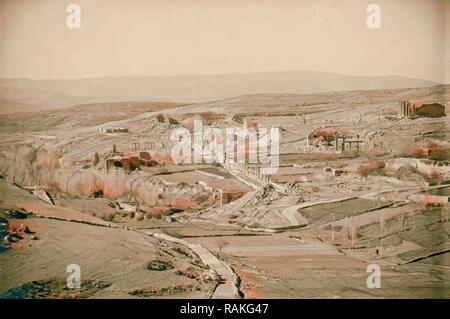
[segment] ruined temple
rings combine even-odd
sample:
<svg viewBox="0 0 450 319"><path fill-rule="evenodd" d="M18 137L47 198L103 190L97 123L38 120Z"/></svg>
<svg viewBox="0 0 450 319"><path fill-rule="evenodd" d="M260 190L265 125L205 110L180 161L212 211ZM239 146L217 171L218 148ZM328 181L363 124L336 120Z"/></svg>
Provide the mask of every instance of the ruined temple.
<svg viewBox="0 0 450 319"><path fill-rule="evenodd" d="M443 104L436 102L430 102L408 101L401 101L400 104L400 113L399 111L401 117L428 117L432 118L445 116L445 107Z"/></svg>

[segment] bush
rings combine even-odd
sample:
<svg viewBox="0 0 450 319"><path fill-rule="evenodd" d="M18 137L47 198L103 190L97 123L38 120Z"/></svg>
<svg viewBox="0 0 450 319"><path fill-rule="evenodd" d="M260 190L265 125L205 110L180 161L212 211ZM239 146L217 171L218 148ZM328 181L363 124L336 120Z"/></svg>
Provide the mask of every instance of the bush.
<svg viewBox="0 0 450 319"><path fill-rule="evenodd" d="M110 221L110 222L114 220L115 214L109 214L105 213L101 218L105 221Z"/></svg>
<svg viewBox="0 0 450 319"><path fill-rule="evenodd" d="M149 219L155 218L156 219L162 219L163 216L166 215L167 212L163 210L160 211L156 210L147 210L145 213L146 218Z"/></svg>
<svg viewBox="0 0 450 319"><path fill-rule="evenodd" d="M155 260L151 261L147 264L146 269L154 271L163 271L173 269L174 267L169 261L161 260Z"/></svg>
<svg viewBox="0 0 450 319"><path fill-rule="evenodd" d="M424 179L424 175L419 172L418 172L416 168L409 164L407 164L402 166L395 171L395 177L401 180L411 180L411 179L415 180L419 180L423 181Z"/></svg>
<svg viewBox="0 0 450 319"><path fill-rule="evenodd" d="M450 159L450 150L440 150L433 152L429 157L429 159L437 161L445 161Z"/></svg>
<svg viewBox="0 0 450 319"><path fill-rule="evenodd" d="M439 179L441 175L438 171L434 170L433 171L429 173L428 177L433 180L438 179Z"/></svg>
<svg viewBox="0 0 450 319"><path fill-rule="evenodd" d="M369 175L384 175L384 171L385 165L384 161L371 161L373 162L362 164L357 168L357 173L361 176L367 177Z"/></svg>

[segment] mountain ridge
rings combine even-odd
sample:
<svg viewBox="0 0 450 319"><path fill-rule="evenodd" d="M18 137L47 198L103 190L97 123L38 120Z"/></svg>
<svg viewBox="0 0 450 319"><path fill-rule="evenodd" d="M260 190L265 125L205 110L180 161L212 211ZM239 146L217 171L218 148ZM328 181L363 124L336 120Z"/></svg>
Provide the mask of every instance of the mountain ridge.
<svg viewBox="0 0 450 319"><path fill-rule="evenodd" d="M17 109L17 111L43 110L74 106L79 104L107 102L134 101L150 102L159 101L165 102L198 103L251 94L303 94L336 91L430 87L439 84L434 82L397 76L356 76L342 75L326 72L304 71L237 73L205 75L145 76L106 77L81 79L46 79L36 80L20 78L0 79L0 112L5 113Z"/></svg>

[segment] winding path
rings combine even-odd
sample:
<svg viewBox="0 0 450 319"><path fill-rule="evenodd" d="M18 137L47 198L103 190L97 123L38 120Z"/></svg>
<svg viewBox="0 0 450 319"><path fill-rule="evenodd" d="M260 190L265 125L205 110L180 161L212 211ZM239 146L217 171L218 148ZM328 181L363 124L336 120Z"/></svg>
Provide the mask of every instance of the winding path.
<svg viewBox="0 0 450 319"><path fill-rule="evenodd" d="M286 219L290 224L290 226L296 226L306 224L309 222L304 217L297 213L299 208L301 208L301 205L297 205L295 206L291 206L281 211L281 215L286 218ZM301 218L301 221L297 220Z"/></svg>
<svg viewBox="0 0 450 319"><path fill-rule="evenodd" d="M220 276L220 280L211 298L214 299L237 299L241 297L237 286L237 275L233 271L229 265L219 259L203 246L196 244L189 243L181 239L160 233L156 233L144 232L148 235L164 240L178 243L186 246L198 255L202 261L212 269Z"/></svg>

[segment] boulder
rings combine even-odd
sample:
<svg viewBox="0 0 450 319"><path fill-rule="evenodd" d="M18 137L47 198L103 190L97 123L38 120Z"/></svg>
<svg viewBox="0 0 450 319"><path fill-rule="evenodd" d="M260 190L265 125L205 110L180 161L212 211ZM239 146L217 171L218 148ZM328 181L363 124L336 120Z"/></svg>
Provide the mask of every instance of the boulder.
<svg viewBox="0 0 450 319"><path fill-rule="evenodd" d="M31 231L27 225L22 224L20 227L20 231L22 231L27 234L33 234L35 233Z"/></svg>
<svg viewBox="0 0 450 319"><path fill-rule="evenodd" d="M16 234L10 234L8 235L3 238L3 242L6 243L14 243L22 239L22 237Z"/></svg>
<svg viewBox="0 0 450 319"><path fill-rule="evenodd" d="M31 213L25 211L17 210L14 210L7 212L7 215L13 218L20 219L24 219L28 217Z"/></svg>

